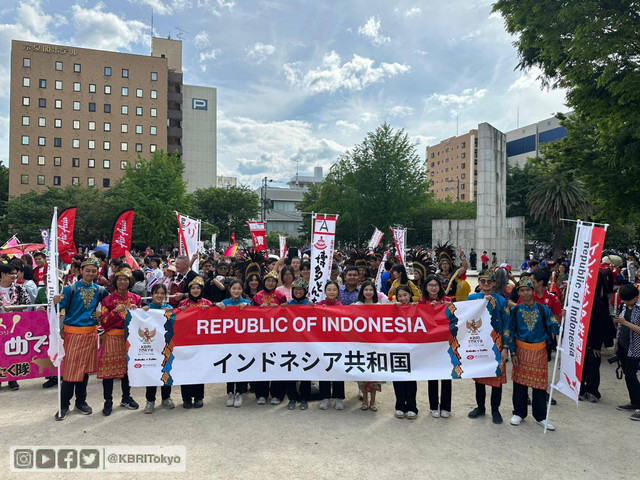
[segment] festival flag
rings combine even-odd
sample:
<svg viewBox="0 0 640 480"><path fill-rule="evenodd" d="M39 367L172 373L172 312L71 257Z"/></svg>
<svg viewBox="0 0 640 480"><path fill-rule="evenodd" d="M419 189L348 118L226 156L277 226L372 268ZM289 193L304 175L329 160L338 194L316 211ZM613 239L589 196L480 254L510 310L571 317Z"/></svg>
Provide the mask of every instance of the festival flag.
<svg viewBox="0 0 640 480"><path fill-rule="evenodd" d="M284 258L286 256L287 248L287 237L283 235L279 235L279 246L280 258Z"/></svg>
<svg viewBox="0 0 640 480"><path fill-rule="evenodd" d="M266 223L263 221L249 221L248 224L249 228L252 238L254 249L256 251L267 251L266 242Z"/></svg>
<svg viewBox="0 0 640 480"><path fill-rule="evenodd" d="M216 234L212 234L211 239L212 246L211 249L213 251L217 250L216 249Z"/></svg>
<svg viewBox="0 0 640 480"><path fill-rule="evenodd" d="M376 227L375 226L375 230L369 242L368 246L368 250L373 251L379 245L384 234Z"/></svg>
<svg viewBox="0 0 640 480"><path fill-rule="evenodd" d="M406 229L400 228L391 228L397 253L398 256L403 266L406 266L405 256L406 254L405 250L406 244L406 233L407 233Z"/></svg>
<svg viewBox="0 0 640 480"><path fill-rule="evenodd" d="M54 366L59 367L62 359L65 355L63 343L60 333L60 327L59 318L56 307L54 304L54 297L59 294L59 287L57 275L58 255L58 242L52 241L50 247L47 274L47 312L49 324L49 338L48 355ZM54 211L51 224L51 238L57 238L58 234L57 230L58 222L57 207L54 207Z"/></svg>
<svg viewBox="0 0 640 480"><path fill-rule="evenodd" d="M74 255L78 252L74 241L74 226L75 222L76 208L73 207L65 209L58 217L57 226L57 249L59 257L64 263L71 263ZM52 234L52 238L55 238Z"/></svg>
<svg viewBox="0 0 640 480"><path fill-rule="evenodd" d="M238 244L236 243L235 232L231 234L232 241L233 243L225 250L224 255L226 257L234 257L236 253L238 248Z"/></svg>
<svg viewBox="0 0 640 480"><path fill-rule="evenodd" d="M20 243L16 235L13 235L0 249L3 249L11 247L16 245Z"/></svg>
<svg viewBox="0 0 640 480"><path fill-rule="evenodd" d="M200 240L200 220L194 219L176 212L179 228L180 252L181 255L186 255L190 262L193 255L198 252L198 244ZM193 269L197 274L199 270L199 259L196 258L192 265L192 271Z"/></svg>
<svg viewBox="0 0 640 480"><path fill-rule="evenodd" d="M389 251L386 251L384 254L379 266L376 276L375 281L375 285L378 292L382 291L382 275L384 271L384 266L386 261L387 261Z"/></svg>
<svg viewBox="0 0 640 480"><path fill-rule="evenodd" d="M572 399L577 403L579 394L585 357L588 331L600 262L607 227L598 227L578 221L574 247L573 257L564 307L566 313L561 330L565 332L562 338L561 348L558 348L558 360L561 365L559 382L552 387Z"/></svg>
<svg viewBox="0 0 640 480"><path fill-rule="evenodd" d="M140 268L138 263L132 255L129 250L125 250L124 254L127 264L134 270L139 270Z"/></svg>
<svg viewBox="0 0 640 480"><path fill-rule="evenodd" d="M50 237L49 230L47 229L41 229L41 234L42 242L45 246L44 250L49 252L50 248Z"/></svg>
<svg viewBox="0 0 640 480"><path fill-rule="evenodd" d="M331 268L334 250L337 215L314 215L312 222L313 229L312 234L311 259L311 276L309 288L309 297L312 302L317 303L325 298L324 288L326 283L330 278Z"/></svg>
<svg viewBox="0 0 640 480"><path fill-rule="evenodd" d="M128 209L121 212L117 217L113 227L109 254L109 258L119 258L125 255L125 251L131 250L132 232L134 213L134 209Z"/></svg>

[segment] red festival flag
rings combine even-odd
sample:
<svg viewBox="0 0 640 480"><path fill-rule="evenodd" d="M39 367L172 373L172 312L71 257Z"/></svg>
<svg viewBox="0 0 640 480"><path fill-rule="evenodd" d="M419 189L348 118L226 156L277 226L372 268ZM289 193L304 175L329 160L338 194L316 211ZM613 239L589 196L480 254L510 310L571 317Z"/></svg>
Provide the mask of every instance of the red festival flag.
<svg viewBox="0 0 640 480"><path fill-rule="evenodd" d="M125 251L131 250L132 227L133 223L134 211L133 209L128 209L119 214L114 224L110 248L110 258L119 258L125 255Z"/></svg>
<svg viewBox="0 0 640 480"><path fill-rule="evenodd" d="M74 255L77 253L76 246L74 240L74 227L75 221L76 207L66 209L59 215L57 225L57 242L59 258L65 263L71 263Z"/></svg>
<svg viewBox="0 0 640 480"><path fill-rule="evenodd" d="M248 224L249 228L252 238L254 249L256 251L267 251L266 240L266 223L261 221L249 221Z"/></svg>

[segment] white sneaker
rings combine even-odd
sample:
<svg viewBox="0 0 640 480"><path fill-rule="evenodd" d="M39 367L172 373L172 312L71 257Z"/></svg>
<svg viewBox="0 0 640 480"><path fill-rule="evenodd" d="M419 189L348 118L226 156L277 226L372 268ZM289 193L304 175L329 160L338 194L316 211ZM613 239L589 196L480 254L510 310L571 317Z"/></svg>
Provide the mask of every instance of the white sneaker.
<svg viewBox="0 0 640 480"><path fill-rule="evenodd" d="M440 410L432 410L431 412L431 416L434 418L440 418L441 414L440 415Z"/></svg>
<svg viewBox="0 0 640 480"><path fill-rule="evenodd" d="M510 424L516 426L520 425L521 424L523 420L520 416L514 414L510 421Z"/></svg>
<svg viewBox="0 0 640 480"><path fill-rule="evenodd" d="M344 409L344 405L342 399L336 399L335 402L335 409L338 410L342 410Z"/></svg>
<svg viewBox="0 0 640 480"><path fill-rule="evenodd" d="M265 405L266 403L266 398L264 397L259 397L257 400L257 404L260 405Z"/></svg>
<svg viewBox="0 0 640 480"><path fill-rule="evenodd" d="M407 419L410 420L415 420L417 417L417 413L412 411L409 411L406 416Z"/></svg>
<svg viewBox="0 0 640 480"><path fill-rule="evenodd" d="M226 404L227 407L233 407L234 405L234 394L232 393L228 393Z"/></svg>
<svg viewBox="0 0 640 480"><path fill-rule="evenodd" d="M281 399L277 398L278 397L273 397L271 400L271 405L279 405L281 403Z"/></svg>
<svg viewBox="0 0 640 480"><path fill-rule="evenodd" d="M402 419L406 417L407 415L407 413L406 413L401 410L396 410L395 413L396 418Z"/></svg>
<svg viewBox="0 0 640 480"><path fill-rule="evenodd" d="M449 418L450 416L450 412L446 410L441 410L440 413L440 417L443 418Z"/></svg>
<svg viewBox="0 0 640 480"><path fill-rule="evenodd" d="M329 399L324 399L320 402L319 407L319 409L323 410L327 410L329 405Z"/></svg>
<svg viewBox="0 0 640 480"><path fill-rule="evenodd" d="M546 425L547 430L552 431L556 430L555 429L555 428L551 422L548 422L545 418L544 420L538 421L536 423L544 428Z"/></svg>
<svg viewBox="0 0 640 480"><path fill-rule="evenodd" d="M233 407L234 407L238 408L242 406L243 402L243 397L241 393L236 393L234 399L233 403Z"/></svg>

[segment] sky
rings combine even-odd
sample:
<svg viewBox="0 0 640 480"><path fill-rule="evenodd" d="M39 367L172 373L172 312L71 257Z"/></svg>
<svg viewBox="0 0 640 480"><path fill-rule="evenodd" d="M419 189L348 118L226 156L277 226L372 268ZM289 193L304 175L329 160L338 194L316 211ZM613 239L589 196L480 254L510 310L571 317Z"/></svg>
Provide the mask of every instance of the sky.
<svg viewBox="0 0 640 480"><path fill-rule="evenodd" d="M518 60L513 37L506 33L502 17L492 12L492 0L409 1L369 0L75 0L0 0L0 160L8 164L10 48L13 39L149 55L153 21L153 36L183 40L184 83L218 88L218 175L238 177L238 183L257 187L264 176L284 185L298 170L301 175L312 175L314 166L322 166L325 174L340 155L361 141L385 121L397 129L404 129L424 159L427 147L486 122L505 132L566 111L564 90L541 90L537 72L516 70Z"/></svg>

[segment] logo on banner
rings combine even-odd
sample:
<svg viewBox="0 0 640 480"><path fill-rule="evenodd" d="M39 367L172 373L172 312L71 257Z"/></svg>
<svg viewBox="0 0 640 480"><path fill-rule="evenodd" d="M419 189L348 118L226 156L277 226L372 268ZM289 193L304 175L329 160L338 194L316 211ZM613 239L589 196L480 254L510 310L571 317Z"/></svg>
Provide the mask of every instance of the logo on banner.
<svg viewBox="0 0 640 480"><path fill-rule="evenodd" d="M143 329L139 328L138 331L139 336L141 341L143 345L150 345L152 342L156 334L156 329L149 331L149 328L145 328Z"/></svg>
<svg viewBox="0 0 640 480"><path fill-rule="evenodd" d="M321 236L318 242L316 242L313 246L319 250L323 250L327 248L327 244L324 241L323 237Z"/></svg>
<svg viewBox="0 0 640 480"><path fill-rule="evenodd" d="M472 319L467 321L466 322L466 326L469 331L470 335L476 335L480 332L480 328L482 325L482 320L480 319Z"/></svg>

